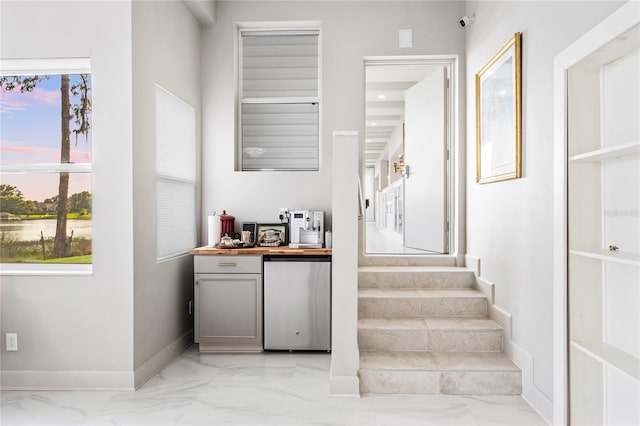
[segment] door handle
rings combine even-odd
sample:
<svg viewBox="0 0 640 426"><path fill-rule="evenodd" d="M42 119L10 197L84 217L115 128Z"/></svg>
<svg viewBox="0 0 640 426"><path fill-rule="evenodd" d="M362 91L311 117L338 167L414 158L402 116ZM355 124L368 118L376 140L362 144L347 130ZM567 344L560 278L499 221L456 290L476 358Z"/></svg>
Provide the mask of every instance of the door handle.
<svg viewBox="0 0 640 426"><path fill-rule="evenodd" d="M405 164L403 169L401 171L401 176L407 179L410 177L410 166L406 164Z"/></svg>

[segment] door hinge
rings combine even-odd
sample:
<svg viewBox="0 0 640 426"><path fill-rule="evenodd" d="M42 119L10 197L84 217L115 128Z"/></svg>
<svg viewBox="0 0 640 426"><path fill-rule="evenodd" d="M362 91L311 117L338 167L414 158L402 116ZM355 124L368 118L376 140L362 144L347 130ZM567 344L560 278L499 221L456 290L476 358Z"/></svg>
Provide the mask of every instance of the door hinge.
<svg viewBox="0 0 640 426"><path fill-rule="evenodd" d="M446 80L446 87L449 88L450 86L450 80L448 77Z"/></svg>
<svg viewBox="0 0 640 426"><path fill-rule="evenodd" d="M445 226L445 232L447 232L448 234L449 230L449 221L446 221Z"/></svg>
<svg viewBox="0 0 640 426"><path fill-rule="evenodd" d="M447 160L451 159L450 158L450 150L448 149L447 148L446 155Z"/></svg>

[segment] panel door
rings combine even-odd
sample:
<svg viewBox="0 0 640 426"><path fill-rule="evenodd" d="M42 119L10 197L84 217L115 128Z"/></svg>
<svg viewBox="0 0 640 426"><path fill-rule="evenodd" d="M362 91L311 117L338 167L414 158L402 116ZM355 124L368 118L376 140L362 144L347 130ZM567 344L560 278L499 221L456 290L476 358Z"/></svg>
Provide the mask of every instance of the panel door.
<svg viewBox="0 0 640 426"><path fill-rule="evenodd" d="M447 71L445 67L437 69L407 91L405 98L405 163L409 168L404 180L405 190L405 217L404 242L407 247L441 253L446 253L448 249L446 224L447 212L447 184L446 180L447 168Z"/></svg>

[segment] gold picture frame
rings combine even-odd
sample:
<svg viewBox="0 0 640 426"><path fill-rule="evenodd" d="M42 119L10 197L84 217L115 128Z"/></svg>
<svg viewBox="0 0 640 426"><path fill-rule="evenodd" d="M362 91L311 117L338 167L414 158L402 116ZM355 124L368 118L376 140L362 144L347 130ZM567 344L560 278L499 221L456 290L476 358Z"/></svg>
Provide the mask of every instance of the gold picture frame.
<svg viewBox="0 0 640 426"><path fill-rule="evenodd" d="M476 85L476 182L480 184L518 178L522 177L521 122L521 67L522 35L518 31L510 39L478 72L475 79Z"/></svg>

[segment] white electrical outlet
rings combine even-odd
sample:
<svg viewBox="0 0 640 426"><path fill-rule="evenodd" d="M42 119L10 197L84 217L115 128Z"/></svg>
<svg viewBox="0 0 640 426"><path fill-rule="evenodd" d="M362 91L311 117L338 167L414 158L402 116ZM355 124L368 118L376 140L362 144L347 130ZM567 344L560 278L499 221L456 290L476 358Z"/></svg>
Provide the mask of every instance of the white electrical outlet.
<svg viewBox="0 0 640 426"><path fill-rule="evenodd" d="M6 350L9 351L18 351L17 333L6 333Z"/></svg>
<svg viewBox="0 0 640 426"><path fill-rule="evenodd" d="M289 212L288 208L280 208L279 210L279 214L278 216L282 224L283 223L287 223L289 218Z"/></svg>

